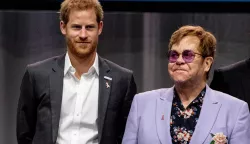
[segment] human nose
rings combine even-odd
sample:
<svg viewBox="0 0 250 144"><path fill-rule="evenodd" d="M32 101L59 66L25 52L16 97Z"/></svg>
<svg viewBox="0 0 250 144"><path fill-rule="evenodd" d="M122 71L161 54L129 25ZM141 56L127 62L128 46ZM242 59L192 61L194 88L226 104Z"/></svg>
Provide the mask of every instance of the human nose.
<svg viewBox="0 0 250 144"><path fill-rule="evenodd" d="M79 35L81 39L82 38L83 39L87 38L87 30L84 28L82 28Z"/></svg>
<svg viewBox="0 0 250 144"><path fill-rule="evenodd" d="M179 54L179 56L176 61L176 64L184 64L185 62L183 59L182 54Z"/></svg>

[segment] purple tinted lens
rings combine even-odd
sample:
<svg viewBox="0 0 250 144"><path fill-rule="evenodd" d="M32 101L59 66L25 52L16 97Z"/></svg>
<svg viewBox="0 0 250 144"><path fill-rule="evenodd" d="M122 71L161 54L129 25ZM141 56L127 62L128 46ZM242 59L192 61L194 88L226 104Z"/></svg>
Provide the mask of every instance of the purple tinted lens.
<svg viewBox="0 0 250 144"><path fill-rule="evenodd" d="M169 62L172 63L176 62L179 57L179 56L178 52L177 52L173 50L169 51Z"/></svg>
<svg viewBox="0 0 250 144"><path fill-rule="evenodd" d="M185 62L188 63L192 62L194 60L195 54L193 51L189 50L184 50L182 53L182 57Z"/></svg>

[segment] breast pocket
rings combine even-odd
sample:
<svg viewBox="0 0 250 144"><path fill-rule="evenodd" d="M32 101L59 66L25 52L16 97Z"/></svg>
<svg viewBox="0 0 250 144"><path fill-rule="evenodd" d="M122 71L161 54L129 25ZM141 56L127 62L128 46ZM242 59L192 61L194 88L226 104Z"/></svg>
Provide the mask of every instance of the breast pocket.
<svg viewBox="0 0 250 144"><path fill-rule="evenodd" d="M112 96L114 97L110 99L108 104L108 108L109 110L113 110L117 111L119 108L120 107L122 106L122 99L119 99L114 96Z"/></svg>
<svg viewBox="0 0 250 144"><path fill-rule="evenodd" d="M111 91L109 100L108 105L108 109L115 110L115 111L119 110L119 107L120 109L123 105L124 100L126 95L126 91L119 88L117 88Z"/></svg>
<svg viewBox="0 0 250 144"><path fill-rule="evenodd" d="M209 134L207 138L205 143L204 144L210 143L213 139L213 135L215 135L219 133L221 133L227 137L227 139L229 139L228 135L229 137L228 132L226 127L216 127L212 129Z"/></svg>
<svg viewBox="0 0 250 144"><path fill-rule="evenodd" d="M217 128L213 128L211 131L211 134L222 133L227 136L228 136L227 129L226 127L215 127Z"/></svg>

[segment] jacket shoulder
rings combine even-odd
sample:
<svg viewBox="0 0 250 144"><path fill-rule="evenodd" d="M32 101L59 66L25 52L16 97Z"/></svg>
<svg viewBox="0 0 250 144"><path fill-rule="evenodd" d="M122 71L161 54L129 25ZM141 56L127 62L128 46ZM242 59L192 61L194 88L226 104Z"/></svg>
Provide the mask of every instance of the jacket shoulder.
<svg viewBox="0 0 250 144"><path fill-rule="evenodd" d="M237 109L238 107L238 109L243 105L247 105L247 103L246 102L235 97L226 93L220 91L214 90L212 91L214 91L214 95L216 95L216 97L220 102L221 103L224 105L228 105L227 106L232 108L233 109Z"/></svg>
<svg viewBox="0 0 250 144"><path fill-rule="evenodd" d="M131 74L133 73L133 71L127 68L121 66L109 60L103 58L103 59L108 65L112 71L117 72L121 72Z"/></svg>
<svg viewBox="0 0 250 144"><path fill-rule="evenodd" d="M152 101L150 100L156 99L162 96L166 97L166 96L165 92L166 93L171 89L169 88L160 88L162 89L157 89L143 92L136 94L135 97L138 101Z"/></svg>
<svg viewBox="0 0 250 144"><path fill-rule="evenodd" d="M62 56L55 56L53 57L52 57L39 61L32 63L27 65L27 67L33 68L46 67L47 65L51 65L51 63L55 61L60 57Z"/></svg>
<svg viewBox="0 0 250 144"><path fill-rule="evenodd" d="M59 55L61 56L56 56L49 58L39 61L29 64L26 67L26 71L32 75L39 75L37 76L45 75L51 72L52 68L55 63L57 63L59 58L63 58L64 55Z"/></svg>
<svg viewBox="0 0 250 144"><path fill-rule="evenodd" d="M161 88L163 89L159 89L143 92L136 94L133 101L133 105L136 105L138 111L138 115L143 116L141 115L146 115L148 116L154 113L156 113L155 112L157 105L157 101L162 98L166 98L171 96L171 94L169 92L169 88Z"/></svg>
<svg viewBox="0 0 250 144"><path fill-rule="evenodd" d="M226 72L236 72L247 69L247 61L250 61L248 60L244 59L246 60L242 60L238 62L225 66L222 67L217 69L217 71Z"/></svg>

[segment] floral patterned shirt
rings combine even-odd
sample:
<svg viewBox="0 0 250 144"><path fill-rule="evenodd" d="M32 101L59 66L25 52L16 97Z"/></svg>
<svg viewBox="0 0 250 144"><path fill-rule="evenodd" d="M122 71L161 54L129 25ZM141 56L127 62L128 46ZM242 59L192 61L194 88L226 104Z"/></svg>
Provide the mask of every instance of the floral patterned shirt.
<svg viewBox="0 0 250 144"><path fill-rule="evenodd" d="M171 114L170 121L170 131L172 139L172 143L175 144L189 144L190 141L192 136L195 129L195 127L199 118L200 113L202 106L206 88L204 88L201 92L185 109L176 91L174 89L174 96L172 104Z"/></svg>

